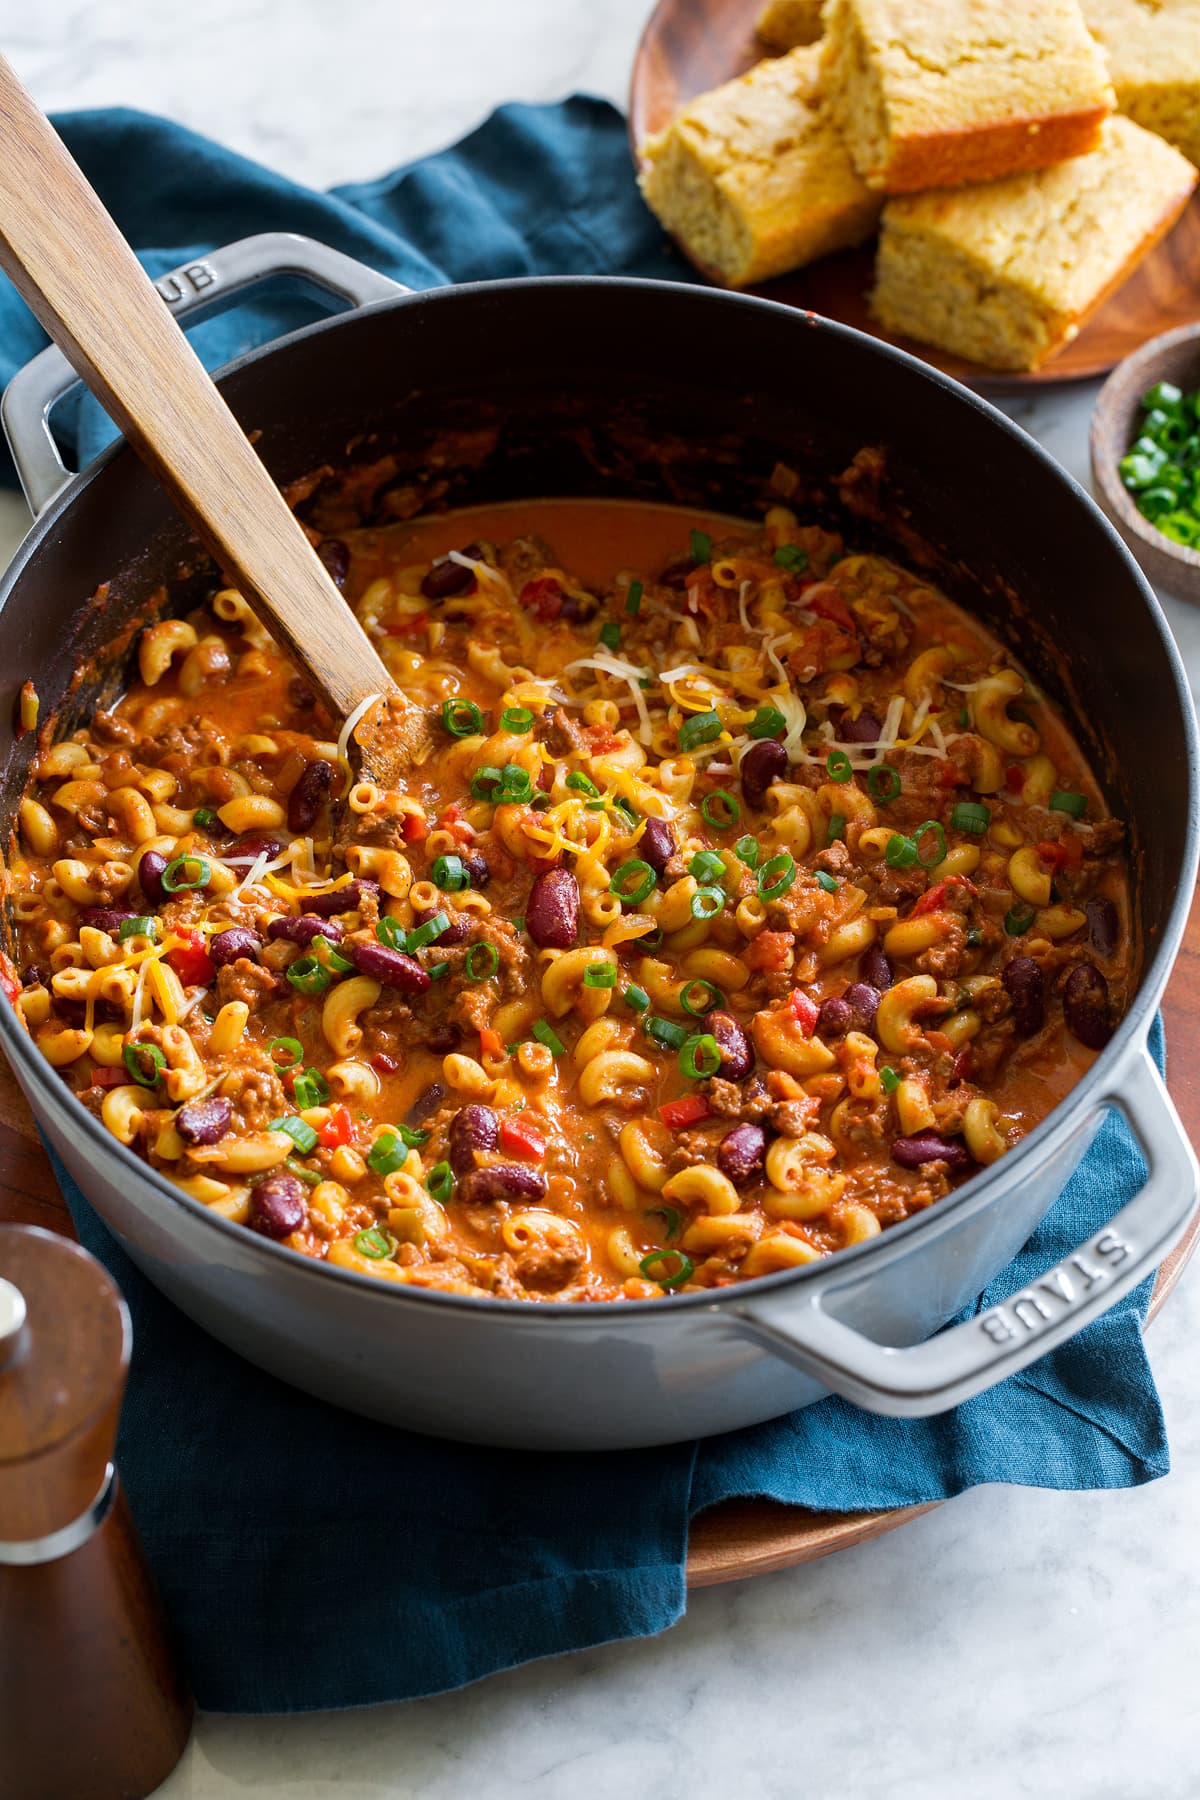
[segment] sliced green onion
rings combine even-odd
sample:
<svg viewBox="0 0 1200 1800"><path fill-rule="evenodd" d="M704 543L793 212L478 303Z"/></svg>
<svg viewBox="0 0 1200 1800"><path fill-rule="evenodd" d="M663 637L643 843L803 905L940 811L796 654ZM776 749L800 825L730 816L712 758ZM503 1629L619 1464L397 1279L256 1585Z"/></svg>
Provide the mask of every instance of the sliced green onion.
<svg viewBox="0 0 1200 1800"><path fill-rule="evenodd" d="M321 994L332 984L333 973L321 965L315 954L309 953L295 958L286 969L287 980L300 993L309 997Z"/></svg>
<svg viewBox="0 0 1200 1800"><path fill-rule="evenodd" d="M123 920L118 927L117 934L118 940L122 942L134 937L145 937L156 942L160 934L160 922L155 916L143 915Z"/></svg>
<svg viewBox="0 0 1200 1800"><path fill-rule="evenodd" d="M524 930L526 922L524 915L517 915L512 918L511 923L515 931L519 933Z"/></svg>
<svg viewBox="0 0 1200 1800"><path fill-rule="evenodd" d="M389 1128L378 1135L367 1154L367 1166L380 1177L402 1169L408 1160L409 1150L396 1131Z"/></svg>
<svg viewBox="0 0 1200 1800"><path fill-rule="evenodd" d="M161 1049L150 1043L127 1043L122 1051L124 1065L134 1082L143 1087L152 1088L158 1085L162 1077L162 1072L166 1065L166 1058Z"/></svg>
<svg viewBox="0 0 1200 1800"><path fill-rule="evenodd" d="M912 835L912 842L917 853L917 859L921 866L927 868L933 867L944 859L947 853L947 845L944 830L940 823L934 820L927 820L917 827ZM934 839L934 855L926 856L922 851L923 840L931 833Z"/></svg>
<svg viewBox="0 0 1200 1800"><path fill-rule="evenodd" d="M477 771L470 781L470 793L473 798L482 802L494 802L497 791L502 783L502 771L497 767L488 765Z"/></svg>
<svg viewBox="0 0 1200 1800"><path fill-rule="evenodd" d="M580 792L590 797L595 798L599 796L600 790L590 778L580 771L575 770L567 775L565 783L566 787Z"/></svg>
<svg viewBox="0 0 1200 1800"><path fill-rule="evenodd" d="M723 728L718 713L713 709L704 712L693 714L681 724L678 734L678 745L682 750L687 751L701 744L713 741L720 737Z"/></svg>
<svg viewBox="0 0 1200 1800"><path fill-rule="evenodd" d="M299 1110L303 1112L325 1104L330 1096L329 1086L317 1070L310 1068L294 1076L292 1088L293 1097Z"/></svg>
<svg viewBox="0 0 1200 1800"><path fill-rule="evenodd" d="M1049 799L1049 810L1062 812L1075 819L1081 819L1087 811L1088 802L1086 795L1066 790L1055 790Z"/></svg>
<svg viewBox="0 0 1200 1800"><path fill-rule="evenodd" d="M752 738L758 739L774 737L785 728L787 722L783 713L776 706L764 705L758 709L753 719L747 727L747 734Z"/></svg>
<svg viewBox="0 0 1200 1800"><path fill-rule="evenodd" d="M409 1148L418 1148L428 1141L431 1134L427 1129L410 1127L406 1124L401 1124L395 1128L402 1144Z"/></svg>
<svg viewBox="0 0 1200 1800"><path fill-rule="evenodd" d="M691 1080L700 1080L710 1078L718 1073L722 1064L722 1056L718 1042L714 1035L703 1033L689 1037L680 1050L679 1065L684 1075Z"/></svg>
<svg viewBox="0 0 1200 1800"><path fill-rule="evenodd" d="M193 814L193 827L210 833L220 825L219 816L214 809L203 807L196 809Z"/></svg>
<svg viewBox="0 0 1200 1800"><path fill-rule="evenodd" d="M494 796L495 804L527 803L533 795L533 784L530 773L519 765L511 763L504 765L499 786Z"/></svg>
<svg viewBox="0 0 1200 1800"><path fill-rule="evenodd" d="M461 699L446 699L441 706L441 720L446 731L455 738L462 738L478 734L481 730L483 719L481 709L472 701Z"/></svg>
<svg viewBox="0 0 1200 1800"><path fill-rule="evenodd" d="M663 1218L665 1234L668 1239L677 1236L682 1225L684 1216L680 1210L670 1206L657 1206L645 1210L645 1217L659 1216Z"/></svg>
<svg viewBox="0 0 1200 1800"><path fill-rule="evenodd" d="M957 717L957 722L960 728L966 729L969 725L970 721L970 716L967 707L963 706L960 710Z"/></svg>
<svg viewBox="0 0 1200 1800"><path fill-rule="evenodd" d="M826 771L833 782L840 784L850 781L853 775L853 770L849 755L845 752L840 750L833 750L826 758Z"/></svg>
<svg viewBox="0 0 1200 1800"><path fill-rule="evenodd" d="M725 903L725 895L723 890L710 886L702 886L691 896L690 909L692 918L703 921L713 918L722 911Z"/></svg>
<svg viewBox="0 0 1200 1800"><path fill-rule="evenodd" d="M734 846L735 853L744 864L751 870L757 869L760 852L758 841L752 835L745 835L736 842Z"/></svg>
<svg viewBox="0 0 1200 1800"><path fill-rule="evenodd" d="M446 960L426 967L426 972L432 981L442 979L448 973L450 965Z"/></svg>
<svg viewBox="0 0 1200 1800"><path fill-rule="evenodd" d="M981 803L971 802L957 802L953 808L950 817L950 825L952 829L980 836L988 830L991 819L990 809Z"/></svg>
<svg viewBox="0 0 1200 1800"><path fill-rule="evenodd" d="M268 1044L268 1057L282 1073L297 1067L303 1062L304 1050L300 1041L291 1037L277 1037ZM280 1053L284 1054L287 1060L280 1061Z"/></svg>
<svg viewBox="0 0 1200 1800"><path fill-rule="evenodd" d="M604 623L600 631L598 641L611 651L615 652L619 649L621 640L621 627L615 620Z"/></svg>
<svg viewBox="0 0 1200 1800"><path fill-rule="evenodd" d="M1013 908L1004 918L1004 929L1007 935L1014 937L1022 935L1034 921L1035 913L1032 909Z"/></svg>
<svg viewBox="0 0 1200 1800"><path fill-rule="evenodd" d="M554 1057L559 1057L565 1054L565 1046L551 1026L545 1020L537 1020L532 1027L532 1034L535 1039L551 1050Z"/></svg>
<svg viewBox="0 0 1200 1800"><path fill-rule="evenodd" d="M610 880L610 891L616 894L624 906L638 904L648 896L656 884L656 876L652 867L643 860L635 859L623 864L615 871Z"/></svg>
<svg viewBox="0 0 1200 1800"><path fill-rule="evenodd" d="M433 882L441 891L452 892L460 891L470 886L470 878L461 857L452 854L439 856L434 862L430 871Z"/></svg>
<svg viewBox="0 0 1200 1800"><path fill-rule="evenodd" d="M394 1241L390 1236L377 1227L361 1229L352 1240L354 1248L363 1256L371 1260L383 1260L390 1256L395 1246Z"/></svg>
<svg viewBox="0 0 1200 1800"><path fill-rule="evenodd" d="M407 934L399 932L400 941L387 940L393 948L404 950L410 954L434 942L449 930L451 922L448 913L440 911ZM379 926L384 925L384 919L380 919ZM389 919L388 923L397 923ZM377 925L377 936L380 931Z"/></svg>
<svg viewBox="0 0 1200 1800"><path fill-rule="evenodd" d="M455 1184L455 1178L449 1163L442 1160L432 1168L425 1180L425 1186L430 1195L436 1202L444 1207L452 1195Z"/></svg>
<svg viewBox="0 0 1200 1800"><path fill-rule="evenodd" d="M643 1023L643 1028L647 1036L666 1047L677 1051L681 1049L687 1040L687 1033L684 1027L652 1014Z"/></svg>
<svg viewBox="0 0 1200 1800"><path fill-rule="evenodd" d="M703 978L694 978L685 985L679 996L679 1002L687 1014L694 1018L702 1018L713 1009L722 1008L725 1004L724 998L719 989L711 982ZM698 998L694 992L700 990Z"/></svg>
<svg viewBox="0 0 1200 1800"><path fill-rule="evenodd" d="M630 583L625 600L625 611L628 616L638 616L643 594L643 584L639 579Z"/></svg>
<svg viewBox="0 0 1200 1800"><path fill-rule="evenodd" d="M311 948L311 954L318 966L331 974L344 974L352 970L354 966L351 960L344 956L333 942L322 935L313 938Z"/></svg>
<svg viewBox="0 0 1200 1800"><path fill-rule="evenodd" d="M326 1177L320 1172L309 1169L294 1158L290 1157L285 1160L284 1168L306 1184L314 1187L322 1182Z"/></svg>
<svg viewBox="0 0 1200 1800"><path fill-rule="evenodd" d="M761 899L766 900L778 898L788 891L796 879L796 866L793 858L789 852L783 851L770 858L758 873L758 894Z"/></svg>
<svg viewBox="0 0 1200 1800"><path fill-rule="evenodd" d="M204 889L211 880L211 866L206 858L192 854L185 854L172 859L161 872L162 887L169 893Z"/></svg>
<svg viewBox="0 0 1200 1800"><path fill-rule="evenodd" d="M604 963L589 963L584 969L583 986L593 989L611 989L616 986L618 971L616 963L606 962Z"/></svg>
<svg viewBox="0 0 1200 1800"><path fill-rule="evenodd" d="M712 555L712 544L710 535L697 529L692 529L689 534L690 551L693 562L699 564L710 562Z"/></svg>
<svg viewBox="0 0 1200 1800"><path fill-rule="evenodd" d="M885 860L891 868L903 868L913 866L919 860L915 843L908 837L902 834L896 833L889 840L885 848Z"/></svg>
<svg viewBox="0 0 1200 1800"><path fill-rule="evenodd" d="M376 922L375 933L377 940L386 947L399 951L406 951L408 947L409 934L398 919L386 914L380 916Z"/></svg>
<svg viewBox="0 0 1200 1800"><path fill-rule="evenodd" d="M699 882L703 884L723 883L726 872L723 860L717 853L709 851L700 851L693 856L688 864L688 872Z"/></svg>
<svg viewBox="0 0 1200 1800"><path fill-rule="evenodd" d="M494 974L499 964L499 952L495 945L489 942L480 941L472 945L464 960L464 971L468 980L472 982L479 982L487 979Z"/></svg>
<svg viewBox="0 0 1200 1800"><path fill-rule="evenodd" d="M621 795L617 795L612 798L612 809L623 817L631 829L637 825L641 816L626 797Z"/></svg>
<svg viewBox="0 0 1200 1800"><path fill-rule="evenodd" d="M500 725L504 730L519 734L530 732L534 722L534 716L530 708L506 708L500 714Z"/></svg>
<svg viewBox="0 0 1200 1800"><path fill-rule="evenodd" d="M773 559L776 564L794 573L807 568L809 559L807 551L797 545L785 544L777 547L774 552Z"/></svg>
<svg viewBox="0 0 1200 1800"><path fill-rule="evenodd" d="M827 846L840 839L844 838L847 822L846 816L839 813L832 813L830 820L826 838Z"/></svg>
<svg viewBox="0 0 1200 1800"><path fill-rule="evenodd" d="M672 1289L685 1283L694 1274L694 1265L691 1259L681 1250L664 1249L651 1252L640 1261L639 1268L645 1278L656 1282L665 1289ZM659 1269L669 1269L673 1265L675 1273L658 1273Z"/></svg>
<svg viewBox="0 0 1200 1800"><path fill-rule="evenodd" d="M975 926L968 929L965 939L966 948L980 948L983 943L983 933L980 927Z"/></svg>
<svg viewBox="0 0 1200 1800"><path fill-rule="evenodd" d="M281 1132L288 1136L302 1155L310 1154L318 1142L318 1133L306 1122L294 1114L272 1120L268 1128L273 1132Z"/></svg>
<svg viewBox="0 0 1200 1800"><path fill-rule="evenodd" d="M740 804L734 796L724 789L716 789L701 802L701 813L706 822L715 829L724 830L732 828L739 820L741 811Z"/></svg>
<svg viewBox="0 0 1200 1800"><path fill-rule="evenodd" d="M879 1072L882 1087L886 1093L892 1094L899 1085L901 1078L897 1072L889 1066L885 1065L880 1067Z"/></svg>
<svg viewBox="0 0 1200 1800"><path fill-rule="evenodd" d="M838 889L838 884L835 878L826 872L818 870L815 875L818 883L826 892L835 893Z"/></svg>
<svg viewBox="0 0 1200 1800"><path fill-rule="evenodd" d="M640 1012L646 1010L649 1005L649 997L645 990L635 984L630 984L625 990L623 996L626 1003L634 1010Z"/></svg>
<svg viewBox="0 0 1200 1800"><path fill-rule="evenodd" d="M902 784L898 771L886 764L880 763L872 767L868 773L867 782L870 795L878 804L888 804L900 795Z"/></svg>

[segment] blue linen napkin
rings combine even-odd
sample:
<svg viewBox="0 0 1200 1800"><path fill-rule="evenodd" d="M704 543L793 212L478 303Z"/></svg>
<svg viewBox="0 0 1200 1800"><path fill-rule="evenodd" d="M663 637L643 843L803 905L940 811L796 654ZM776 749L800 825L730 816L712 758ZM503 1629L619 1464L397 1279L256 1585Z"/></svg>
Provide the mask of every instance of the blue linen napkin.
<svg viewBox="0 0 1200 1800"><path fill-rule="evenodd" d="M594 1456L509 1453L452 1445L365 1422L300 1394L226 1351L165 1302L133 1267L61 1167L55 1166L82 1240L120 1281L134 1317L133 1367L118 1447L123 1478L203 1708L243 1713L329 1708L432 1694L538 1657L663 1630L683 1612L688 1521L717 1501L761 1495L817 1510L851 1511L937 1500L989 1480L1066 1489L1135 1486L1168 1471L1164 1424L1140 1338L1150 1281L1077 1338L984 1396L932 1421L887 1421L832 1398L784 1419L700 1444L604 1455L600 1483ZM635 193L621 118L601 102L577 98L557 107L505 107L460 146L378 181L318 196L171 125L128 112L76 114L58 122L64 136L154 274L249 231L288 228L317 235L410 283L563 270L685 276ZM1143 1162L1127 1127L1113 1114L1044 1224L978 1304L985 1309L1024 1285L1108 1220L1143 1179ZM195 333L204 360L215 365L301 319L288 307L261 298ZM11 289L0 289L0 378L45 342ZM100 417L81 409L77 450L89 458L107 435ZM1162 1066L1161 1027L1151 1041Z"/></svg>

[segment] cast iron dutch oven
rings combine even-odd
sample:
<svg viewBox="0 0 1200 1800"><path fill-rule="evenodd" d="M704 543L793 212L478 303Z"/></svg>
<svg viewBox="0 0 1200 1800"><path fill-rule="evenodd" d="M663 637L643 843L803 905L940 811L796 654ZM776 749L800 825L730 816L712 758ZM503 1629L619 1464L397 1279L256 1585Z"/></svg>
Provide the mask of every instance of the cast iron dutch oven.
<svg viewBox="0 0 1200 1800"><path fill-rule="evenodd" d="M1196 1202L1197 1166L1145 1045L1183 930L1197 863L1197 742L1185 677L1161 612L1128 552L1083 491L1017 427L961 386L873 338L776 304L690 287L611 279L508 280L416 295L308 240L273 234L231 246L163 279L159 290L180 315L274 275L306 279L352 307L232 364L220 385L279 481L394 444L414 465L437 434L456 429L459 466L447 466L450 501L583 493L644 496L754 510L778 462L798 472L805 506L853 520L855 540L930 559L931 574L990 624L1074 718L1134 839L1140 985L1127 1017L1084 1080L1017 1148L926 1213L827 1261L724 1290L633 1304L528 1304L407 1289L316 1264L211 1214L120 1147L43 1062L8 1006L0 1007L0 1038L38 1120L83 1191L146 1274L191 1316L247 1358L334 1403L422 1431L488 1443L570 1449L646 1445L744 1427L836 1392L880 1413L931 1415L986 1389L1077 1331L1145 1277L1179 1236ZM58 352L48 350L14 380L5 398L5 424L37 521L0 588L0 666L9 698L33 674L45 708L87 718L98 690L69 691L74 668L109 641L190 554L186 529L129 447L118 445L73 477L58 458L47 415L72 378ZM1145 1186L1108 1226L1030 1288L965 1323L939 1331L1010 1260L1057 1196L1110 1104L1130 1120L1148 1163ZM5 725L1 824L7 837L32 748ZM865 447L882 452L850 485L836 481ZM112 583L105 610L85 605L103 581Z"/></svg>

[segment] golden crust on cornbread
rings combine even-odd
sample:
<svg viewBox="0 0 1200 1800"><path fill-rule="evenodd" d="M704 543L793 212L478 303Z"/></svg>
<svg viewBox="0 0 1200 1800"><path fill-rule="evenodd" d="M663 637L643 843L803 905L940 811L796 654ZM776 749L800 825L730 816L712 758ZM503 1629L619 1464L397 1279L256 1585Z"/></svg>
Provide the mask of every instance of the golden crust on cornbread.
<svg viewBox="0 0 1200 1800"><path fill-rule="evenodd" d="M1181 150L1195 164L1200 165L1200 0L1082 0L1085 19L1105 54L1119 110Z"/></svg>
<svg viewBox="0 0 1200 1800"><path fill-rule="evenodd" d="M838 134L816 101L817 48L803 48L757 65L750 73L693 100L669 126L642 147L641 188L649 206L693 261L716 280L735 288L766 279L826 254L864 241L876 227L881 203L858 179Z"/></svg>
<svg viewBox="0 0 1200 1800"><path fill-rule="evenodd" d="M813 43L819 39L822 30L821 19L823 0L768 0L757 20L756 31L760 40L772 50L785 51Z"/></svg>
<svg viewBox="0 0 1200 1800"><path fill-rule="evenodd" d="M870 186L891 194L988 181L1091 151L1115 99L1100 50L1086 28L1077 0L826 0L820 83L829 112L845 139L857 171Z"/></svg>
<svg viewBox="0 0 1200 1800"><path fill-rule="evenodd" d="M1080 326L1168 230L1187 203L1197 179L1196 170L1171 146L1121 116L1104 123L1101 145L1093 154L990 184L893 199L885 205L872 304L875 317L886 328L996 369L1035 369L1077 334Z"/></svg>

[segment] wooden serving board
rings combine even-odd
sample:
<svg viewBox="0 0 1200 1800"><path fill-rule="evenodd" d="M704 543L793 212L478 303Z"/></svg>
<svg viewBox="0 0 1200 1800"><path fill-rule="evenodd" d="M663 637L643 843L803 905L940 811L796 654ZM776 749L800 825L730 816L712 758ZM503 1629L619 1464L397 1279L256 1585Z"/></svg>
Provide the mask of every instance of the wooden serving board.
<svg viewBox="0 0 1200 1800"><path fill-rule="evenodd" d="M1200 195L1196 196L1168 237L1147 256L1133 276L1110 297L1072 342L1038 371L999 373L882 330L869 315L868 294L873 282L874 244L825 258L749 291L830 318L898 346L969 385L1001 389L1099 376L1157 334L1200 320ZM633 150L668 123L692 98L744 72L767 54L753 31L764 0L660 0L643 33L632 72L628 114Z"/></svg>
<svg viewBox="0 0 1200 1800"><path fill-rule="evenodd" d="M689 1587L700 1587L762 1574L824 1557L888 1532L932 1509L932 1504L853 1514L818 1513L767 1501L728 1502L698 1517L691 1529L687 1568ZM23 1096L5 1060L0 1055L0 1223L28 1223L74 1236L73 1226ZM1163 1005L1168 1045L1178 1046L1169 1071L1170 1090L1193 1143L1200 1147L1200 1071L1186 1053L1200 1033L1200 897L1194 900L1187 933ZM1149 1311L1152 1319L1173 1290L1200 1237L1200 1213L1180 1243L1161 1266Z"/></svg>

